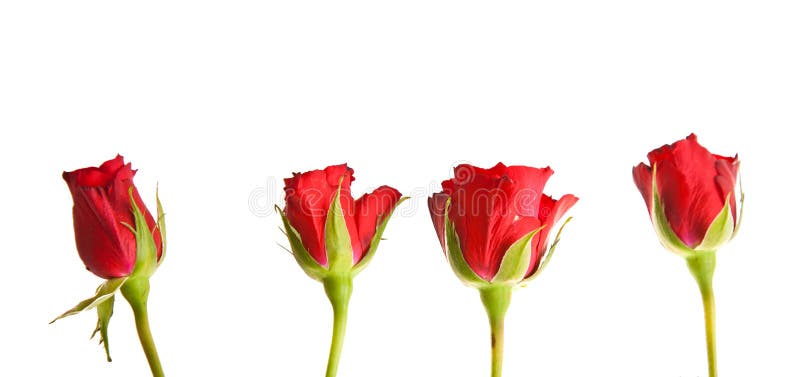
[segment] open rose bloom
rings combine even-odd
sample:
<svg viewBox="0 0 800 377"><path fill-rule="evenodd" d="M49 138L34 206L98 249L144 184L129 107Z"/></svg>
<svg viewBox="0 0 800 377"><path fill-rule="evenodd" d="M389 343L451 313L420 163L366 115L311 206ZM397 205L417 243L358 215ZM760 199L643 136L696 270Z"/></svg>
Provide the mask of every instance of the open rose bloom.
<svg viewBox="0 0 800 377"><path fill-rule="evenodd" d="M569 208L577 202L578 198L568 193L557 200L543 193L544 187L553 172L549 167L541 169L523 166L509 166L499 163L489 170L465 164L455 167L454 178L442 182L442 192L432 195L428 201L431 217L441 246L455 274L466 284L478 289L489 318L492 334L492 377L499 377L502 371L503 337L504 317L510 302L512 288L530 281L541 272L552 256L560 234L560 230L551 244L550 239L554 228Z"/></svg>
<svg viewBox="0 0 800 377"><path fill-rule="evenodd" d="M642 195L657 236L665 248L685 258L688 267L699 286L704 304L709 376L717 377L715 331L715 306L712 280L716 262L716 251L735 236L740 224L742 203L737 201L736 189L739 166L738 157L727 157L711 153L699 144L696 135L692 134L683 140L655 149L648 154L649 165L641 163L633 168L633 179Z"/></svg>
<svg viewBox="0 0 800 377"><path fill-rule="evenodd" d="M493 283L517 284L531 278L540 270L550 248L549 238L555 224L561 219L565 212L577 202L578 198L568 193L557 200L543 193L545 184L553 173L549 167L542 169L520 166L507 166L500 163L490 169L484 169L469 165L460 165L455 168L454 178L442 182L443 191L429 197L429 209L440 244L457 274L466 284L478 286Z"/></svg>

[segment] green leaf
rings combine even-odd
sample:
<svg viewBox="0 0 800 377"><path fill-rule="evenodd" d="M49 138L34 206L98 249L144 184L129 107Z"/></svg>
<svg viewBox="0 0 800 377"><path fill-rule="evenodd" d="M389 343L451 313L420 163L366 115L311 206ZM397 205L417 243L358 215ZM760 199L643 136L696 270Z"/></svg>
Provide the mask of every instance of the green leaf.
<svg viewBox="0 0 800 377"><path fill-rule="evenodd" d="M526 284L532 280L540 274L548 264L556 249L557 244L560 242L560 237L563 230L567 223L569 223L572 219L572 217L568 217L562 224L557 233L555 239L551 245L543 259L532 275L526 278L522 282L522 284Z"/></svg>
<svg viewBox="0 0 800 377"><path fill-rule="evenodd" d="M110 354L108 335L108 327L113 311L113 307L115 298L113 294L111 297L102 302L96 307L98 316L97 324L95 329L90 338L94 338L96 334L100 333L100 339L99 343L104 345L108 363L112 361Z"/></svg>
<svg viewBox="0 0 800 377"><path fill-rule="evenodd" d="M407 197L401 197L399 201L395 205L390 212L386 214L384 218L378 225L370 244L369 250L367 250L361 260L353 269L353 276L354 276L364 269L371 260L375 254L383 233L395 209L403 202L409 198Z"/></svg>
<svg viewBox="0 0 800 377"><path fill-rule="evenodd" d="M658 193L656 164L654 163L652 169L652 201L651 218L657 235L663 246L669 250L684 257L692 255L695 251L685 245L673 231L667 219Z"/></svg>
<svg viewBox="0 0 800 377"><path fill-rule="evenodd" d="M280 214L284 225L284 233L286 234L290 244L292 254L305 273L314 279L320 281L327 275L327 270L316 261L308 252L302 243L301 237L294 227L290 224L288 219L283 211L279 207L275 206L276 211Z"/></svg>
<svg viewBox="0 0 800 377"><path fill-rule="evenodd" d="M153 236L152 231L147 224L146 219L143 213L138 207L133 197L133 186L129 190L129 195L134 216L135 221L135 229L134 233L136 240L137 253L134 268L130 276L133 277L151 277L158 265L157 262L157 250Z"/></svg>
<svg viewBox="0 0 800 377"><path fill-rule="evenodd" d="M733 214L730 207L730 196L728 196L725 201L725 205L708 228L703 240L694 250L711 251L715 251L722 245L730 240L734 232L734 221Z"/></svg>
<svg viewBox="0 0 800 377"><path fill-rule="evenodd" d="M541 226L522 237L513 243L505 253L498 271L491 281L494 284L500 283L503 284L516 284L524 278L530 265L531 260L532 248L531 241L534 236L546 226Z"/></svg>
<svg viewBox="0 0 800 377"><path fill-rule="evenodd" d="M445 209L445 215L444 215L446 235L446 247L447 251L446 255L451 267L459 279L466 285L474 287L481 287L489 283L483 279L473 271L464 258L462 250L459 244L459 240L453 223L449 219L448 212L449 214L450 199L448 199Z"/></svg>
<svg viewBox="0 0 800 377"><path fill-rule="evenodd" d="M330 205L325 224L325 242L328 266L328 270L332 272L339 273L350 272L353 266L353 252L349 232L347 228L340 199L341 189L341 179L339 186Z"/></svg>
<svg viewBox="0 0 800 377"><path fill-rule="evenodd" d="M162 246L161 257L157 262L158 266L165 260L167 246L166 229L165 216L161 202L158 193L158 186L156 190L157 212L157 227L161 237L161 242Z"/></svg>
<svg viewBox="0 0 800 377"><path fill-rule="evenodd" d="M68 310L50 322L51 324L56 321L65 317L76 314L80 312L92 309L96 307L103 302L111 298L122 285L124 284L128 277L117 278L109 279L98 287L95 296L82 301L74 307Z"/></svg>

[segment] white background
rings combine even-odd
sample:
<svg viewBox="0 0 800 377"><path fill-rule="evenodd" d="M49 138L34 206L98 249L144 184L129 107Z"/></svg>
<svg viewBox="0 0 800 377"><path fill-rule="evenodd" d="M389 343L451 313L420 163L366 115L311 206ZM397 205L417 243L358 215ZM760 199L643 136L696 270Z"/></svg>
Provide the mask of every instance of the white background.
<svg viewBox="0 0 800 377"><path fill-rule="evenodd" d="M740 236L720 251L716 277L720 375L725 376L800 376L798 287L796 139L787 131L798 126L800 93L799 11L792 1L563 1L541 2L394 1L356 2L5 1L0 6L0 141L2 221L0 376L145 376L149 374L126 302L119 300L110 330L113 363L105 363L102 348L88 339L95 322L94 312L47 324L55 316L93 293L100 280L85 270L73 246L71 199L60 172L98 164L120 152L139 169L135 182L152 210L157 182L167 214L169 247L167 259L152 280L151 322L167 375L323 376L332 314L320 284L305 276L279 244L286 244L270 206L280 199L283 176L346 161L356 170L355 194L388 183L411 197L391 221L373 263L356 280L340 376L489 376L489 330L477 292L460 284L443 259L424 201L457 162L550 165L556 172L545 191L558 196L571 192L580 197L557 254L539 280L515 292L507 319L506 376L703 376L706 364L700 295L682 260L659 246L629 170L652 149L693 133L716 154L740 155L747 201Z"/></svg>

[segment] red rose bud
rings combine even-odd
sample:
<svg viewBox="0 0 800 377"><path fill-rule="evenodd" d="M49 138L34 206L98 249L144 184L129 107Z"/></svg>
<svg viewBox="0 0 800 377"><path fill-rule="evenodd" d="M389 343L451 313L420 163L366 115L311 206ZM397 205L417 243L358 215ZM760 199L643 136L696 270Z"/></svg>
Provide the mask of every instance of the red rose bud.
<svg viewBox="0 0 800 377"><path fill-rule="evenodd" d="M334 332L327 372L328 377L335 376L342 347L349 299L352 288L352 278L364 268L375 254L383 232L393 211L405 198L395 189L388 186L382 186L356 200L351 195L350 186L354 178L352 169L343 164L303 173L294 173L292 177L285 179L285 209L276 208L281 215L292 253L300 266L311 277L323 283L334 310Z"/></svg>
<svg viewBox="0 0 800 377"><path fill-rule="evenodd" d="M633 168L633 178L646 203L655 230L662 244L668 249L684 257L691 272L699 286L704 304L709 377L717 377L713 280L716 260L716 250L735 236L741 220L741 201L738 216L735 188L738 174L739 162L737 157L725 157L711 153L698 143L695 135L691 134L687 138L654 150L647 155L651 166L641 163Z"/></svg>
<svg viewBox="0 0 800 377"><path fill-rule="evenodd" d="M543 194L545 183L554 172L549 168L540 169L522 166L507 166L499 163L491 169L484 169L469 165L460 165L455 168L454 178L442 182L443 191L430 197L428 201L430 213L442 248L456 275L468 285L478 288L489 318L492 334L492 377L500 377L502 372L503 337L504 317L510 302L512 287L531 280L543 270L553 253L561 232L557 234L553 243L549 245L549 236L554 226L569 208L577 202L578 198L568 194L557 200Z"/></svg>
<svg viewBox="0 0 800 377"><path fill-rule="evenodd" d="M135 171L119 156L104 163L99 167L91 167L63 173L63 177L69 187L73 200L73 223L77 250L87 269L96 275L107 280L96 290L95 296L83 301L54 320L97 307L98 319L97 326L93 335L99 332L109 361L108 326L113 310L115 295L119 290L132 307L142 344L154 376L164 376L149 329L146 306L149 289L149 279L163 259L165 251L165 224L161 204L157 197L158 220L154 219L144 204L133 182Z"/></svg>
<svg viewBox="0 0 800 377"><path fill-rule="evenodd" d="M73 211L73 220L76 244L79 255L89 271L104 279L116 278L130 275L135 265L137 253L136 235L130 229L135 223L131 199L143 214L148 229L153 230L157 227L154 218L144 205L133 182L135 171L131 169L131 163L125 164L121 155L104 163L99 167L90 167L63 173L63 177L69 188L74 202ZM153 232L153 241L156 247L158 260L162 254L162 240L159 232Z"/></svg>
<svg viewBox="0 0 800 377"><path fill-rule="evenodd" d="M653 224L661 242L667 249L683 255L699 251L714 251L732 238L738 227L739 217L736 212L737 208L735 188L738 174L739 162L737 157L726 157L713 154L698 143L695 135L691 134L687 138L654 150L647 155L651 166L641 163L633 168L633 178L646 203Z"/></svg>

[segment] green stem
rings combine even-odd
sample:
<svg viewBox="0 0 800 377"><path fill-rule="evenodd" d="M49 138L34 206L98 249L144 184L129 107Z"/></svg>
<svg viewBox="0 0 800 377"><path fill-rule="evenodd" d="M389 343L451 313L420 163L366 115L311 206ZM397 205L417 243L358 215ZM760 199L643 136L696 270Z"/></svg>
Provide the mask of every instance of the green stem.
<svg viewBox="0 0 800 377"><path fill-rule="evenodd" d="M146 278L134 278L127 280L121 289L122 296L131 304L134 316L138 335L146 357L148 361L153 377L164 377L164 373L159 358L150 329L147 308L147 299L149 295L149 280Z"/></svg>
<svg viewBox="0 0 800 377"><path fill-rule="evenodd" d="M502 377L503 348L504 344L504 318L511 301L511 287L504 285L491 285L479 289L482 302L486 310L489 320L491 332L492 358L492 377Z"/></svg>
<svg viewBox="0 0 800 377"><path fill-rule="evenodd" d="M326 373L326 377L335 377L337 373L341 353L343 346L346 327L348 306L352 290L352 276L334 276L323 279L325 291L331 303L333 311L333 331L329 356Z"/></svg>
<svg viewBox="0 0 800 377"><path fill-rule="evenodd" d="M704 252L687 258L687 264L700 289L704 307L706 338L708 365L709 377L717 377L715 326L715 304L713 288L713 276L716 260L716 252Z"/></svg>

